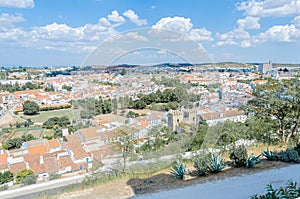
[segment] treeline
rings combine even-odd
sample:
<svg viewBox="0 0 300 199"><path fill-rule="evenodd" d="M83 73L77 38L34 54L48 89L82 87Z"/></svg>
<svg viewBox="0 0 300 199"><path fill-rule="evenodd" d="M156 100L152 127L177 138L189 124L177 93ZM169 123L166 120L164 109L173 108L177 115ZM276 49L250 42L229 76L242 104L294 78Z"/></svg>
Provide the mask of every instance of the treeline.
<svg viewBox="0 0 300 199"><path fill-rule="evenodd" d="M67 105L53 106L43 107L41 108L40 106L39 111L47 111L54 110L67 109L72 107L72 105L70 104L65 104Z"/></svg>
<svg viewBox="0 0 300 199"><path fill-rule="evenodd" d="M51 129L55 127L56 126L63 127L67 127L70 123L71 125L71 123L68 117L66 116L61 116L63 117L58 118L60 117L54 117L50 118L46 121L44 122L42 127L47 129Z"/></svg>
<svg viewBox="0 0 300 199"><path fill-rule="evenodd" d="M192 102L196 102L200 100L200 96L193 93L188 93L187 89L183 87L179 86L174 89L167 89L162 92L159 89L157 92L149 94L150 95L141 95L140 94L139 99L133 101L129 104L129 108L139 109L143 109L147 107L147 105L154 105L160 103L168 104L169 106L168 107L164 107L166 110L171 109L177 109L179 105L186 106L191 105Z"/></svg>
<svg viewBox="0 0 300 199"><path fill-rule="evenodd" d="M15 138L7 140L7 142L6 142L2 145L4 149L10 150L15 149L17 149L21 147L23 143L29 141L37 139L31 134L26 134L28 135L23 135L19 138Z"/></svg>
<svg viewBox="0 0 300 199"><path fill-rule="evenodd" d="M4 84L0 83L0 90L3 91L13 92L27 90L33 90L42 88L40 84L36 84L31 82L28 82L21 86L20 85L17 81L15 84Z"/></svg>
<svg viewBox="0 0 300 199"><path fill-rule="evenodd" d="M80 115L82 119L86 119L91 117L95 115L103 114L116 113L117 109L128 109L126 108L135 109L143 109L148 108L158 110L163 110L167 111L171 109L176 110L179 106L189 107L195 102L200 101L200 95L192 93L188 93L187 89L179 86L174 89L167 89L163 91L163 92L159 90L155 93L151 93L148 95L138 94L138 99L133 100L132 98L127 96L118 98L103 100L102 98L98 99L91 98L72 101L71 102L74 109L80 109Z"/></svg>

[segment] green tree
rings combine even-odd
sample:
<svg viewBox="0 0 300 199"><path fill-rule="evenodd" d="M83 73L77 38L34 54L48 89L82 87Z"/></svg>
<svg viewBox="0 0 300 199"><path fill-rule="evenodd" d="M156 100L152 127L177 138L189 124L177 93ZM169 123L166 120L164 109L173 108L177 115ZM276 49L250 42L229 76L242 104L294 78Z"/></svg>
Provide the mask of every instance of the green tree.
<svg viewBox="0 0 300 199"><path fill-rule="evenodd" d="M126 168L127 159L132 152L133 154L134 149L134 145L136 142L137 141L135 137L132 132L127 132L123 130L118 130L120 131L116 132L116 136L118 137L118 140L114 142L114 143L120 151L121 150L122 155L123 159L123 172L125 172Z"/></svg>
<svg viewBox="0 0 300 199"><path fill-rule="evenodd" d="M38 113L39 111L39 105L37 103L29 101L30 100L28 100L24 102L23 107L23 111L25 115L34 115Z"/></svg>
<svg viewBox="0 0 300 199"><path fill-rule="evenodd" d="M6 171L2 173L0 171L0 185L5 184L3 183L7 183L13 181L13 173L9 171Z"/></svg>
<svg viewBox="0 0 300 199"><path fill-rule="evenodd" d="M125 69L123 68L120 74L123 76L127 74L125 73L127 73Z"/></svg>
<svg viewBox="0 0 300 199"><path fill-rule="evenodd" d="M18 172L17 173L15 177L16 182L19 183L23 180L28 176L34 174L32 170L24 169L23 169Z"/></svg>
<svg viewBox="0 0 300 199"><path fill-rule="evenodd" d="M248 113L254 113L256 117L261 118L268 118L269 121L273 120L276 121L277 137L281 140L282 144L287 145L289 142L292 136L294 136L297 131L299 127L300 111L300 81L297 77L293 79L279 81L277 80L269 79L267 83L256 87L253 93L254 98L248 101L247 105L242 108Z"/></svg>
<svg viewBox="0 0 300 199"><path fill-rule="evenodd" d="M199 124L197 132L188 150L189 151L193 151L198 150L200 149L203 142L206 134L207 134L208 128L209 128L206 122L205 121L200 124Z"/></svg>

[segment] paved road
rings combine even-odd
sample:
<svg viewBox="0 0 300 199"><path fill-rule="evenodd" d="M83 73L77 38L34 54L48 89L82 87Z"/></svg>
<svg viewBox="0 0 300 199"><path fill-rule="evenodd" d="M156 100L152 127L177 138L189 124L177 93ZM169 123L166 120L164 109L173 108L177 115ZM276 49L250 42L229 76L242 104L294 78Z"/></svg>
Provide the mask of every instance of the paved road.
<svg viewBox="0 0 300 199"><path fill-rule="evenodd" d="M35 197L33 196L41 195L44 193L55 193L61 189L69 185L78 183L82 181L86 175L84 174L85 175L80 175L66 178L60 179L55 180L39 184L36 184L23 187L11 190L8 190L0 192L0 198L3 199L7 199L18 198L27 199Z"/></svg>
<svg viewBox="0 0 300 199"><path fill-rule="evenodd" d="M262 195L265 191L264 188L268 183L272 183L273 187L277 188L284 185L290 178L299 183L300 183L300 164L278 169L274 169L262 172L249 175L244 175L237 177L233 177L222 180L214 181L206 183L178 189L139 196L133 198L144 199L164 199L171 198L204 199L218 199L222 198L227 199L249 199L249 195L250 196L257 193Z"/></svg>

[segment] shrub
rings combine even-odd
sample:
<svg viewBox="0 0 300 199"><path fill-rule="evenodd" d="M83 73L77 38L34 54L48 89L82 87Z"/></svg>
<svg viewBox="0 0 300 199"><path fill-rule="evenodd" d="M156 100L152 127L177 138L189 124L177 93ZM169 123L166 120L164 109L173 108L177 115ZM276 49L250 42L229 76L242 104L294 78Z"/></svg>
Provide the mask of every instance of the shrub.
<svg viewBox="0 0 300 199"><path fill-rule="evenodd" d="M298 143L294 148L295 151L297 151L299 156L300 156L300 143Z"/></svg>
<svg viewBox="0 0 300 199"><path fill-rule="evenodd" d="M297 188L297 183L292 181L288 181L286 185L286 187L281 187L278 189L274 189L271 184L266 185L266 189L267 193L260 195L257 194L250 197L252 199L282 199L286 198L291 199L295 199L299 197L300 197L300 187Z"/></svg>
<svg viewBox="0 0 300 199"><path fill-rule="evenodd" d="M235 147L233 149L230 153L230 158L233 164L237 167L245 167L246 165L247 157L248 159L247 151L246 147L243 145L239 145L241 146Z"/></svg>
<svg viewBox="0 0 300 199"><path fill-rule="evenodd" d="M260 163L261 163L261 159L260 161L259 159L261 155L255 156L252 154L247 158L246 163L246 168L251 168L255 166Z"/></svg>
<svg viewBox="0 0 300 199"><path fill-rule="evenodd" d="M34 174L31 174L27 176L20 182L25 185L35 184L37 180Z"/></svg>
<svg viewBox="0 0 300 199"><path fill-rule="evenodd" d="M35 174L30 170L26 169L23 169L19 171L18 172L15 177L16 183L19 183L27 177L27 176Z"/></svg>
<svg viewBox="0 0 300 199"><path fill-rule="evenodd" d="M200 156L195 158L194 162L194 166L197 171L197 172L199 176L203 176L208 174L210 170L209 165L209 158L206 154L205 156Z"/></svg>
<svg viewBox="0 0 300 199"><path fill-rule="evenodd" d="M277 153L272 151L268 149L262 152L262 157L263 155L266 159L267 157L267 160L271 161L278 160L277 155Z"/></svg>
<svg viewBox="0 0 300 199"><path fill-rule="evenodd" d="M186 165L179 160L177 160L177 164L173 166L171 171L169 172L172 174L173 174L175 179L178 178L182 180L185 178L186 172Z"/></svg>
<svg viewBox="0 0 300 199"><path fill-rule="evenodd" d="M225 159L224 158L220 158L222 157L218 154L213 154L211 157L210 161L209 170L213 173L217 173L224 169L226 167L225 163Z"/></svg>
<svg viewBox="0 0 300 199"><path fill-rule="evenodd" d="M282 151L277 154L277 158L281 161L286 162L291 162L298 163L300 162L300 158L299 157L298 152L293 149L287 149L284 151Z"/></svg>

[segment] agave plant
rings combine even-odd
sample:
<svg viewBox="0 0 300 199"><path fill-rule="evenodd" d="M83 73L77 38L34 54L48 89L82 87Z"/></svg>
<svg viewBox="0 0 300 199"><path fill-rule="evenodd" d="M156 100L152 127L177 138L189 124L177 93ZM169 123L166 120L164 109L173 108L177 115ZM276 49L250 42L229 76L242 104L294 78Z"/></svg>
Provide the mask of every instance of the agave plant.
<svg viewBox="0 0 300 199"><path fill-rule="evenodd" d="M226 168L225 161L225 159L220 157L220 155L215 153L211 156L210 162L209 169L212 173L217 173L221 171L225 168Z"/></svg>
<svg viewBox="0 0 300 199"><path fill-rule="evenodd" d="M182 180L185 178L186 172L186 165L179 160L177 160L177 164L173 166L171 171L170 172L174 177L176 179L178 178Z"/></svg>
<svg viewBox="0 0 300 199"><path fill-rule="evenodd" d="M278 160L277 155L277 153L272 151L268 149L262 152L262 157L263 155L266 159L267 157L267 160L274 161L274 160Z"/></svg>
<svg viewBox="0 0 300 199"><path fill-rule="evenodd" d="M246 168L251 168L260 163L261 163L261 160L259 159L261 155L255 156L252 154L247 158L246 163Z"/></svg>

